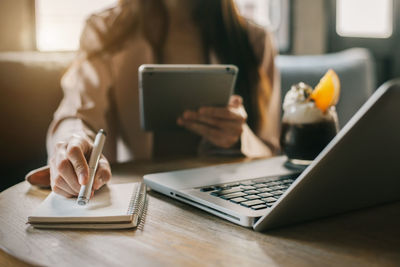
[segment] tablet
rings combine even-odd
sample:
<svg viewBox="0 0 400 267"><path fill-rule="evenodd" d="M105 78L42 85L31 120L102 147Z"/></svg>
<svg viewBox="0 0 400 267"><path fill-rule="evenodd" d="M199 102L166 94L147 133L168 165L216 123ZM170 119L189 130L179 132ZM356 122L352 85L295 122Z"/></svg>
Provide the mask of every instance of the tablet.
<svg viewBox="0 0 400 267"><path fill-rule="evenodd" d="M185 110L196 110L201 107L208 106L222 107L227 106L229 99L233 92L238 71L237 67L233 65L141 65L139 68L139 93L141 125L142 129L146 131L165 131L183 129L177 125L177 118L182 115Z"/></svg>

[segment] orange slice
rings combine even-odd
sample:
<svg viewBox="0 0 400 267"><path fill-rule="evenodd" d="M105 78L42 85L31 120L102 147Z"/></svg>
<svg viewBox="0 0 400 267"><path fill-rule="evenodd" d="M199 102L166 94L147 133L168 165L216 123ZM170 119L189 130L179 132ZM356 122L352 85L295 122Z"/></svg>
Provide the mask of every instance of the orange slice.
<svg viewBox="0 0 400 267"><path fill-rule="evenodd" d="M324 112L330 107L336 105L339 99L340 91L340 81L338 75L331 69L329 69L326 74L322 77L320 81L311 94L310 99L314 100L315 104L320 110Z"/></svg>

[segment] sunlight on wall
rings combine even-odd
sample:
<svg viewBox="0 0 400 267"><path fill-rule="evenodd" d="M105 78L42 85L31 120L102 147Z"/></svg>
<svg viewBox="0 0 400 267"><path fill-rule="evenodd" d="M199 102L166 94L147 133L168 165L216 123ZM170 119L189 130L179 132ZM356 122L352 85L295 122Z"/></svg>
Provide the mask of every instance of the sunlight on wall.
<svg viewBox="0 0 400 267"><path fill-rule="evenodd" d="M37 49L41 51L51 51L74 50L78 49L79 45L79 37L81 33L84 22L88 15L94 12L99 11L115 4L117 0L43 0L36 0L36 38Z"/></svg>
<svg viewBox="0 0 400 267"><path fill-rule="evenodd" d="M36 41L37 49L41 51L56 51L75 50L79 48L79 39L85 20L90 14L116 4L119 0L36 0ZM278 42L280 48L285 49L289 46L289 9L288 0L235 0L242 15L275 32Z"/></svg>

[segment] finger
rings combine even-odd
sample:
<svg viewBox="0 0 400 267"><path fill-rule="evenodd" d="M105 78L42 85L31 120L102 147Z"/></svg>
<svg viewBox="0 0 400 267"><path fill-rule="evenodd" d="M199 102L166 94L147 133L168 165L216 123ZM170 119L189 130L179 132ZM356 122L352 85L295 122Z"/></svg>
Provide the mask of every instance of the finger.
<svg viewBox="0 0 400 267"><path fill-rule="evenodd" d="M229 148L233 146L239 139L240 135L232 135L232 133L223 131L221 130L213 129L212 127L205 125L201 123L193 122L188 122L184 124L186 128L202 136L207 140L213 144L219 147L225 148Z"/></svg>
<svg viewBox="0 0 400 267"><path fill-rule="evenodd" d="M65 150L59 150L56 157L56 163L57 173L64 178L67 183L69 186L73 191L74 192L78 193L80 189L80 184L78 183L78 179L75 173L75 171L69 159L67 158Z"/></svg>
<svg viewBox="0 0 400 267"><path fill-rule="evenodd" d="M85 153L89 151L91 146L90 145L85 139L81 138L74 138L68 143L67 150L67 156L70 161L72 164L76 174L78 176L79 182L82 185L88 184L87 183L89 179L89 168L85 157Z"/></svg>
<svg viewBox="0 0 400 267"><path fill-rule="evenodd" d="M78 179L74 171L74 169L71 163L68 160L69 166L66 170L61 173L60 173L64 178L66 182L73 191L73 192L78 193L79 193L81 186L78 181Z"/></svg>
<svg viewBox="0 0 400 267"><path fill-rule="evenodd" d="M214 144L215 145L224 148L229 148L236 144L240 137L240 135L232 135L232 134L228 132L228 133L220 130L214 129L212 127L205 125L201 123L190 121L185 121L185 122L184 126L189 130L202 136L207 140Z"/></svg>
<svg viewBox="0 0 400 267"><path fill-rule="evenodd" d="M240 107L243 103L243 100L241 96L237 95L232 95L230 98L229 102L229 106L235 107L236 108Z"/></svg>
<svg viewBox="0 0 400 267"><path fill-rule="evenodd" d="M54 188L53 186L53 191L58 194L63 196L67 198L69 198L73 197L72 195L60 188L56 186Z"/></svg>
<svg viewBox="0 0 400 267"><path fill-rule="evenodd" d="M242 122L246 121L245 120L245 119L241 113L237 112L233 112L229 109L225 107L224 108L212 107L203 107L199 109L199 113L202 115L211 116L209 117L214 117L227 120L236 120Z"/></svg>
<svg viewBox="0 0 400 267"><path fill-rule="evenodd" d="M69 195L74 196L78 194L76 193L71 189L62 176L58 175L54 180L53 185L53 189L56 188L58 188L63 191Z"/></svg>
<svg viewBox="0 0 400 267"><path fill-rule="evenodd" d="M191 119L191 120L200 122L204 124L206 124L215 128L223 130L223 131L231 133L235 135L239 135L241 132L243 122L239 121L226 120L200 114L197 114L194 119Z"/></svg>
<svg viewBox="0 0 400 267"><path fill-rule="evenodd" d="M52 190L56 193L65 197L72 197L72 194L66 191L58 186L57 185L61 182L58 180L63 178L59 175L58 169L57 171L56 159L54 155L53 157L51 157L49 161L50 165L50 182Z"/></svg>
<svg viewBox="0 0 400 267"><path fill-rule="evenodd" d="M93 186L94 191L99 189L110 180L111 176L111 172L110 167L108 162L105 158L101 158L99 161L98 169L97 169Z"/></svg>
<svg viewBox="0 0 400 267"><path fill-rule="evenodd" d="M220 130L215 129L211 127L198 122L192 121L184 121L184 126L188 129L204 137L208 140L214 143L218 143L219 138L220 139L224 137Z"/></svg>
<svg viewBox="0 0 400 267"><path fill-rule="evenodd" d="M82 150L85 155L89 154L89 151L90 153L92 149L92 145L91 141L88 141L88 139L84 137L80 136L82 135L73 134L71 138L68 143L78 144Z"/></svg>

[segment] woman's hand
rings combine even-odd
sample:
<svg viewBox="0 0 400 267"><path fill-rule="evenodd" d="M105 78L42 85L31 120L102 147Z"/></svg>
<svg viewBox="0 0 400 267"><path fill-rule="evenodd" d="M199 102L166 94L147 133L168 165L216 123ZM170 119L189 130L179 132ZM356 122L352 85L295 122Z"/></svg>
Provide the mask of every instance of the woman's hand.
<svg viewBox="0 0 400 267"><path fill-rule="evenodd" d="M60 142L56 145L55 150L49 161L50 167L50 181L52 189L55 193L68 197L78 196L81 185L87 184L89 180L89 168L87 160L90 155L93 145L90 139L78 135L74 135L66 142ZM92 189L92 194L110 180L111 176L111 171L110 166L106 158L101 154Z"/></svg>
<svg viewBox="0 0 400 267"><path fill-rule="evenodd" d="M239 140L243 129L243 126L246 122L247 118L247 114L244 108L242 98L237 95L233 95L230 99L228 106L223 108L215 107L203 107L197 111L185 111L183 115L177 119L177 124L186 128L200 135L213 144L219 147L226 148L230 148L236 144Z"/></svg>

